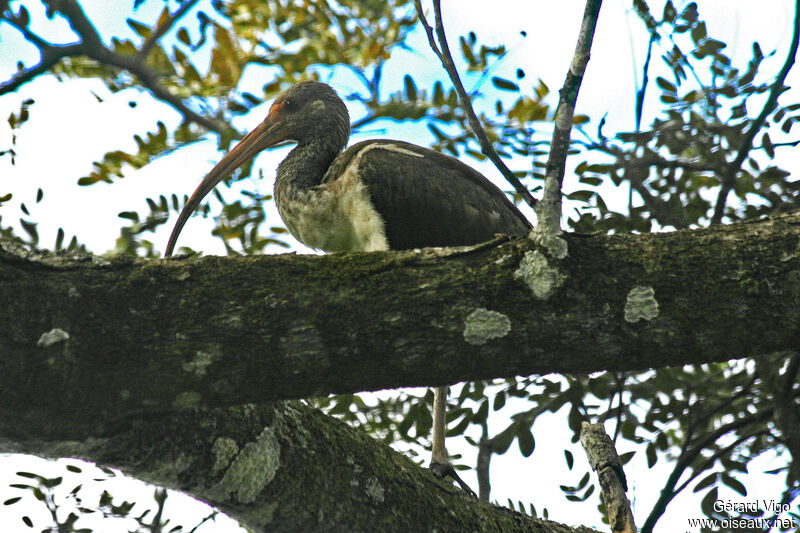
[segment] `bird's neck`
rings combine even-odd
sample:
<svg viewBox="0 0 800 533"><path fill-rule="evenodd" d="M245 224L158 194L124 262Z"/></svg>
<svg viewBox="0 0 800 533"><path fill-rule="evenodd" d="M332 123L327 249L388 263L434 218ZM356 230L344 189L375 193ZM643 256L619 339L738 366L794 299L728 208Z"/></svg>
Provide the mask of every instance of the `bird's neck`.
<svg viewBox="0 0 800 533"><path fill-rule="evenodd" d="M333 146L332 143L321 140L312 139L312 140L299 143L280 164L277 169L275 187L276 200L279 195L288 195L307 190L320 184L324 175L331 163L341 150L342 146Z"/></svg>

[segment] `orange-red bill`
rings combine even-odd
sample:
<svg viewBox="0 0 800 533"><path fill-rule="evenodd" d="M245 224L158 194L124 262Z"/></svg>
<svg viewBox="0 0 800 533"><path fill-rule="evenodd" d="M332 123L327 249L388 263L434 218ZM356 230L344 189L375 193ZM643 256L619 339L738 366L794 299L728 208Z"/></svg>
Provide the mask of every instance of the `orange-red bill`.
<svg viewBox="0 0 800 533"><path fill-rule="evenodd" d="M264 121L247 135L221 160L213 168L206 176L192 195L182 210L170 236L164 257L171 256L180 233L187 220L197 208L208 193L212 191L217 184L265 149L285 140L285 136L282 130L282 123L279 119L280 111L280 106L274 106L270 113Z"/></svg>

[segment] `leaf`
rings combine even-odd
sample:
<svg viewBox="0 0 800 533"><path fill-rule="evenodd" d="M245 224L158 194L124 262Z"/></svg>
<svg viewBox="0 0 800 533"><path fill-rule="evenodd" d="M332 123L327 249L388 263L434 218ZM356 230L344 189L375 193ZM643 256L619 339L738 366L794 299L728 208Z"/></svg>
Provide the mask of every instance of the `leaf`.
<svg viewBox="0 0 800 533"><path fill-rule="evenodd" d="M519 92L519 86L515 83L505 79L498 77L492 77L492 83L499 89L508 91Z"/></svg>
<svg viewBox="0 0 800 533"><path fill-rule="evenodd" d="M630 451L632 452L627 452L620 455L620 460L623 465L625 465L632 459L635 454L635 451Z"/></svg>
<svg viewBox="0 0 800 533"><path fill-rule="evenodd" d="M718 498L718 490L716 486L704 496L701 502L701 508L704 513L708 516L714 516L714 503Z"/></svg>
<svg viewBox="0 0 800 533"><path fill-rule="evenodd" d="M23 498L20 496L16 497L13 497L8 499L3 502L3 505L11 505L21 500Z"/></svg>
<svg viewBox="0 0 800 533"><path fill-rule="evenodd" d="M693 488L693 492L696 493L716 483L717 482L718 474L716 473L711 473L706 476Z"/></svg>
<svg viewBox="0 0 800 533"><path fill-rule="evenodd" d="M59 227L56 238L55 245L55 250L59 250L62 248L65 235L63 228ZM69 469L69 465L67 468Z"/></svg>
<svg viewBox="0 0 800 533"><path fill-rule="evenodd" d="M573 469L574 461L574 457L572 453L568 450L564 450L564 453L567 465L569 470Z"/></svg>
<svg viewBox="0 0 800 533"><path fill-rule="evenodd" d="M699 43L707 37L707 33L706 26L704 22L700 22L694 26L691 31L691 35L695 43Z"/></svg>
<svg viewBox="0 0 800 533"><path fill-rule="evenodd" d="M128 211L123 211L118 214L118 217L121 218L130 220L133 222L137 222L139 221L139 217L137 213L136 212Z"/></svg>
<svg viewBox="0 0 800 533"><path fill-rule="evenodd" d="M662 77L657 77L656 80L657 85L667 92L675 93L677 90L676 86L664 78Z"/></svg>
<svg viewBox="0 0 800 533"><path fill-rule="evenodd" d="M180 42L188 46L191 46L191 42L189 34L186 28L180 28L178 32L177 33L177 37Z"/></svg>
<svg viewBox="0 0 800 533"><path fill-rule="evenodd" d="M521 454L525 457L529 457L532 453L535 447L535 441L531 431L529 427L524 427L519 430L517 437L518 439L518 443L520 450Z"/></svg>
<svg viewBox="0 0 800 533"><path fill-rule="evenodd" d="M405 93L407 100L412 101L417 101L417 89L414 83L413 78L409 75L404 75L404 87Z"/></svg>
<svg viewBox="0 0 800 533"><path fill-rule="evenodd" d="M152 32L151 28L144 24L134 20L129 17L126 22L137 34L145 39L149 38L151 36Z"/></svg>
<svg viewBox="0 0 800 533"><path fill-rule="evenodd" d="M726 473L721 473L721 482L738 493L743 496L747 496L747 490L743 483L738 480L730 475Z"/></svg>
<svg viewBox="0 0 800 533"><path fill-rule="evenodd" d="M662 17L663 21L669 24L673 23L676 17L676 11L673 4L671 0L668 0L665 4Z"/></svg>
<svg viewBox="0 0 800 533"><path fill-rule="evenodd" d="M38 232L37 228L37 224L27 221L23 219L20 219L20 223L25 231L30 236L32 244L37 244L39 240Z"/></svg>
<svg viewBox="0 0 800 533"><path fill-rule="evenodd" d="M568 194L567 198L578 201L587 202L595 195L595 192L590 190L579 190Z"/></svg>
<svg viewBox="0 0 800 533"><path fill-rule="evenodd" d="M655 448L652 443L648 443L646 450L646 456L647 460L648 468L652 468L657 461L657 456Z"/></svg>
<svg viewBox="0 0 800 533"><path fill-rule="evenodd" d="M159 17L158 21L156 25L157 28L161 28L165 26L169 21L171 17L170 10L166 7L164 7Z"/></svg>
<svg viewBox="0 0 800 533"><path fill-rule="evenodd" d="M28 516L24 516L23 515L22 520L28 527L32 528L33 526L33 524L31 520Z"/></svg>

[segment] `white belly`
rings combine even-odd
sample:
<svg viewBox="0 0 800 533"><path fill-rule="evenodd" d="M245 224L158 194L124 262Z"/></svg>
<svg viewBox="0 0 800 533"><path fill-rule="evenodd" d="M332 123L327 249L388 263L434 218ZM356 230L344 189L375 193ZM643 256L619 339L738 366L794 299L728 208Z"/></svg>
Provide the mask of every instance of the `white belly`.
<svg viewBox="0 0 800 533"><path fill-rule="evenodd" d="M373 251L388 250L388 245L383 222L371 203L367 189L357 178L357 156L339 179L304 191L300 191L288 198L279 210L283 220L292 235L307 246L328 252L345 251Z"/></svg>

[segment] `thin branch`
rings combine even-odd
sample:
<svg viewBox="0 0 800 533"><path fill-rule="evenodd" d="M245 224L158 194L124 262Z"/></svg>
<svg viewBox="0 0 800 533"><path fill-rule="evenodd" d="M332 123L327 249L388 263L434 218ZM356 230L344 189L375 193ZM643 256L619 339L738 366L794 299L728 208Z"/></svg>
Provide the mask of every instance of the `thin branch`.
<svg viewBox="0 0 800 533"><path fill-rule="evenodd" d="M559 102L555 117L555 123L550 152L546 166L546 177L543 197L537 209L537 224L547 232L560 233L561 203L561 193L576 101L585 70L590 57L590 52L602 0L587 0L582 22L572 62L561 90Z"/></svg>
<svg viewBox="0 0 800 533"><path fill-rule="evenodd" d="M42 56L41 60L38 64L0 85L0 95L16 90L19 86L48 71L64 58L83 55L103 65L110 65L130 72L157 98L168 103L184 116L185 121L194 122L211 131L222 133L228 129L226 125L198 114L188 107L184 101L171 93L159 83L157 74L143 62L144 54L140 53L134 56L117 54L104 45L98 33L81 8L75 0L43 0L48 9L61 14L65 17L73 30L82 39L78 43L62 46L49 45L39 46ZM188 6L197 0L190 0L182 8ZM32 42L38 42L25 35Z"/></svg>
<svg viewBox="0 0 800 533"><path fill-rule="evenodd" d="M597 473L602 491L602 500L605 505L608 522L613 533L637 533L629 502L625 494L628 487L624 469L613 443L607 434L602 423L591 424L585 421L581 423L580 441L585 451L592 470Z"/></svg>
<svg viewBox="0 0 800 533"><path fill-rule="evenodd" d="M489 471L491 459L493 452L493 441L488 434L488 426L485 420L481 423L482 433L479 442L479 446L476 463L476 472L478 480L479 500L488 502L490 497L491 489Z"/></svg>
<svg viewBox="0 0 800 533"><path fill-rule="evenodd" d="M194 6L199 0L186 0L176 12L172 14L162 23L158 24L158 26L151 36L146 40L137 54L137 55L143 59L147 57L149 53L162 37L172 28L174 24Z"/></svg>
<svg viewBox="0 0 800 533"><path fill-rule="evenodd" d="M800 421L797 414L797 405L795 399L795 387L797 380L798 371L800 371L800 353L794 353L789 361L784 376L776 375L771 382L771 387L775 389L774 393L776 404L776 424L780 431L783 443L792 457L787 481L787 485L791 485L800 481Z"/></svg>
<svg viewBox="0 0 800 533"><path fill-rule="evenodd" d="M442 21L440 0L434 0L433 4L435 17L437 44L433 31L424 14L420 0L415 0L415 5L419 19L426 33L431 48L438 57L451 80L468 119L471 128L476 136L481 148L481 152L490 160L527 204L532 207L536 207L537 201L509 168L505 164L494 149L485 131L472 106L470 97L466 93L451 55Z"/></svg>
<svg viewBox="0 0 800 533"><path fill-rule="evenodd" d="M656 523L665 511L667 506L677 494L674 489L684 472L700 455L703 450L715 442L724 435L741 427L751 424L763 422L772 417L774 410L769 408L751 415L746 416L724 425L705 435L690 447L685 442L682 452L671 473L656 503L641 529L643 533L652 531Z"/></svg>
<svg viewBox="0 0 800 533"><path fill-rule="evenodd" d="M702 473L711 468L716 461L729 453L744 442L752 438L769 434L770 429L761 429L757 431L743 435L725 447L721 449L709 457L697 467L693 469L694 471L692 475L673 492L677 495L688 487Z"/></svg>
<svg viewBox="0 0 800 533"><path fill-rule="evenodd" d="M722 180L722 184L717 198L711 224L717 224L721 222L728 195L735 183L737 174L751 150L755 137L761 129L768 117L776 107L778 99L785 89L784 83L794 63L800 41L800 0L796 0L795 5L794 30L790 48L783 66L771 88L768 98L759 115L752 121L739 149L737 157L728 166L727 171Z"/></svg>

